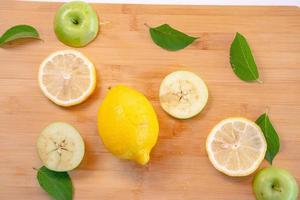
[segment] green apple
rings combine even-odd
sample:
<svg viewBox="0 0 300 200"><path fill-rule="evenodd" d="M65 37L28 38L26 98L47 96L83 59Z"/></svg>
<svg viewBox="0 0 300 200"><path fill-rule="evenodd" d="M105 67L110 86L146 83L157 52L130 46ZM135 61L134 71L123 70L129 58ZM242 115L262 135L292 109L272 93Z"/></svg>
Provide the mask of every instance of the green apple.
<svg viewBox="0 0 300 200"><path fill-rule="evenodd" d="M298 192L298 186L296 181L294 177L286 170L279 168L272 167L268 167L263 169L255 176L253 184L253 189L256 196L257 200L297 200Z"/></svg>
<svg viewBox="0 0 300 200"><path fill-rule="evenodd" d="M92 41L97 35L99 27L98 18L97 14L93 8L88 4L84 2L78 1L71 1L73 2L66 3L61 6L56 13L54 23L54 27L55 33L58 39L65 44L74 47L81 47L86 45Z"/></svg>

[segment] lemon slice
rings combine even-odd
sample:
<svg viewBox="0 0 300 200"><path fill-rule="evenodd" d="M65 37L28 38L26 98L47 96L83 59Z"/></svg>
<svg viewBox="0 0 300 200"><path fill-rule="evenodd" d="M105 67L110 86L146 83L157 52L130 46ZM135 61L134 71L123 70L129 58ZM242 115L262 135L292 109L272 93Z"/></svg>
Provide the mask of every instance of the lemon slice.
<svg viewBox="0 0 300 200"><path fill-rule="evenodd" d="M41 64L39 70L39 84L42 91L45 95L47 97L55 103L61 106L70 106L78 104L84 101L91 95L95 88L96 84L96 74L94 66L91 61L81 53L77 51L73 50L64 50L62 51L57 51L48 56Z"/></svg>
<svg viewBox="0 0 300 200"><path fill-rule="evenodd" d="M264 159L267 147L266 141L260 127L253 122L247 119L243 118L228 118L218 123L212 130L207 138L206 145L206 149L210 160L214 167L225 174L231 176L245 176L250 174L256 170L259 166L263 159Z"/></svg>

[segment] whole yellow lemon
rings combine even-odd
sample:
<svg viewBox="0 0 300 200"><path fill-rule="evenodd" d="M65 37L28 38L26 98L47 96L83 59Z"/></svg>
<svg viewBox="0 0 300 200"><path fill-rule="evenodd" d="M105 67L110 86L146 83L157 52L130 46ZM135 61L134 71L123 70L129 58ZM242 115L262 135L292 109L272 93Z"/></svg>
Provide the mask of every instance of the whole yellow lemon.
<svg viewBox="0 0 300 200"><path fill-rule="evenodd" d="M143 94L129 87L121 85L119 85L110 89L110 90L104 99L98 111L98 126L99 134L105 146L111 153L120 158L124 159L133 160L140 164L144 165L149 161L150 157L149 155L154 145L156 144L159 130L159 126L156 114L151 104Z"/></svg>

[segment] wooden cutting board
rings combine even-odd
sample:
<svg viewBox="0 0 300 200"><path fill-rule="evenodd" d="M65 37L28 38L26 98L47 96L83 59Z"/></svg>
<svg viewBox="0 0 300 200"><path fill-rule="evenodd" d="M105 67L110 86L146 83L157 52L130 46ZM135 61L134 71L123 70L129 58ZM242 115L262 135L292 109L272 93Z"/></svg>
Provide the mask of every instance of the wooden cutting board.
<svg viewBox="0 0 300 200"><path fill-rule="evenodd" d="M300 52L300 9L295 7L233 7L199 6L162 6L94 4L101 22L111 22L101 27L101 31L96 40L86 47L77 49L87 55L96 65L98 76L98 84L95 93L83 104L69 108L62 108L53 104L40 92L37 81L37 74L40 62L51 52L70 48L57 41L53 29L53 17L60 4L56 3L36 3L14 2L5 0L0 3L0 33L16 24L31 24L39 30L43 41L24 40L11 43L4 48L0 48L0 173L0 199L29 199L33 200L50 199L37 183L35 169L42 165L36 153L36 140L41 130L49 123L55 121L67 121L79 129L86 143L86 156L80 167L70 173L75 187L75 200L111 200L115 199L142 200L189 200L193 199L220 200L254 200L251 186L253 175L242 178L227 177L215 170L209 161L205 149L205 140L211 128L222 119L233 116L242 116L254 120L268 108L271 119L280 137L281 149L274 161L274 166L288 168L300 184ZM97 132L96 119L97 110L109 87L120 83L131 86L145 94L153 104L158 115L160 126L159 140L151 155L151 162L145 167L138 166L132 162L116 159L103 146ZM159 85L164 76L173 71L179 69L190 70L200 75L207 83L210 93L208 105L203 112L194 118L187 120L176 120L166 114L159 105L158 96ZM246 36L252 48L264 84L242 82L233 73L229 63L229 47L237 30ZM144 23L154 26L166 23L193 36L200 36L199 40L187 48L177 52L168 52L158 47L152 42ZM269 165L265 161L262 166Z"/></svg>

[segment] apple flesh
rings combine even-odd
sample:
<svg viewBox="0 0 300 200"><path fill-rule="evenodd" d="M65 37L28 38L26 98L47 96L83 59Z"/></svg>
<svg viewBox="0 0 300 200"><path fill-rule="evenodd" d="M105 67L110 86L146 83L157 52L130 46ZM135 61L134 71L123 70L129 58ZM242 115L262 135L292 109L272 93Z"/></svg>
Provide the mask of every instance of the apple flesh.
<svg viewBox="0 0 300 200"><path fill-rule="evenodd" d="M255 176L253 184L253 189L256 196L257 200L297 200L298 192L298 186L296 181L294 177L286 170L279 168L272 167L268 167L263 169Z"/></svg>
<svg viewBox="0 0 300 200"><path fill-rule="evenodd" d="M66 3L61 6L56 13L54 21L54 27L55 33L58 39L65 44L69 46L76 47L82 47L86 45L92 41L97 35L99 27L98 18L97 14L93 8L88 4L84 2L78 1L71 1L73 2Z"/></svg>

